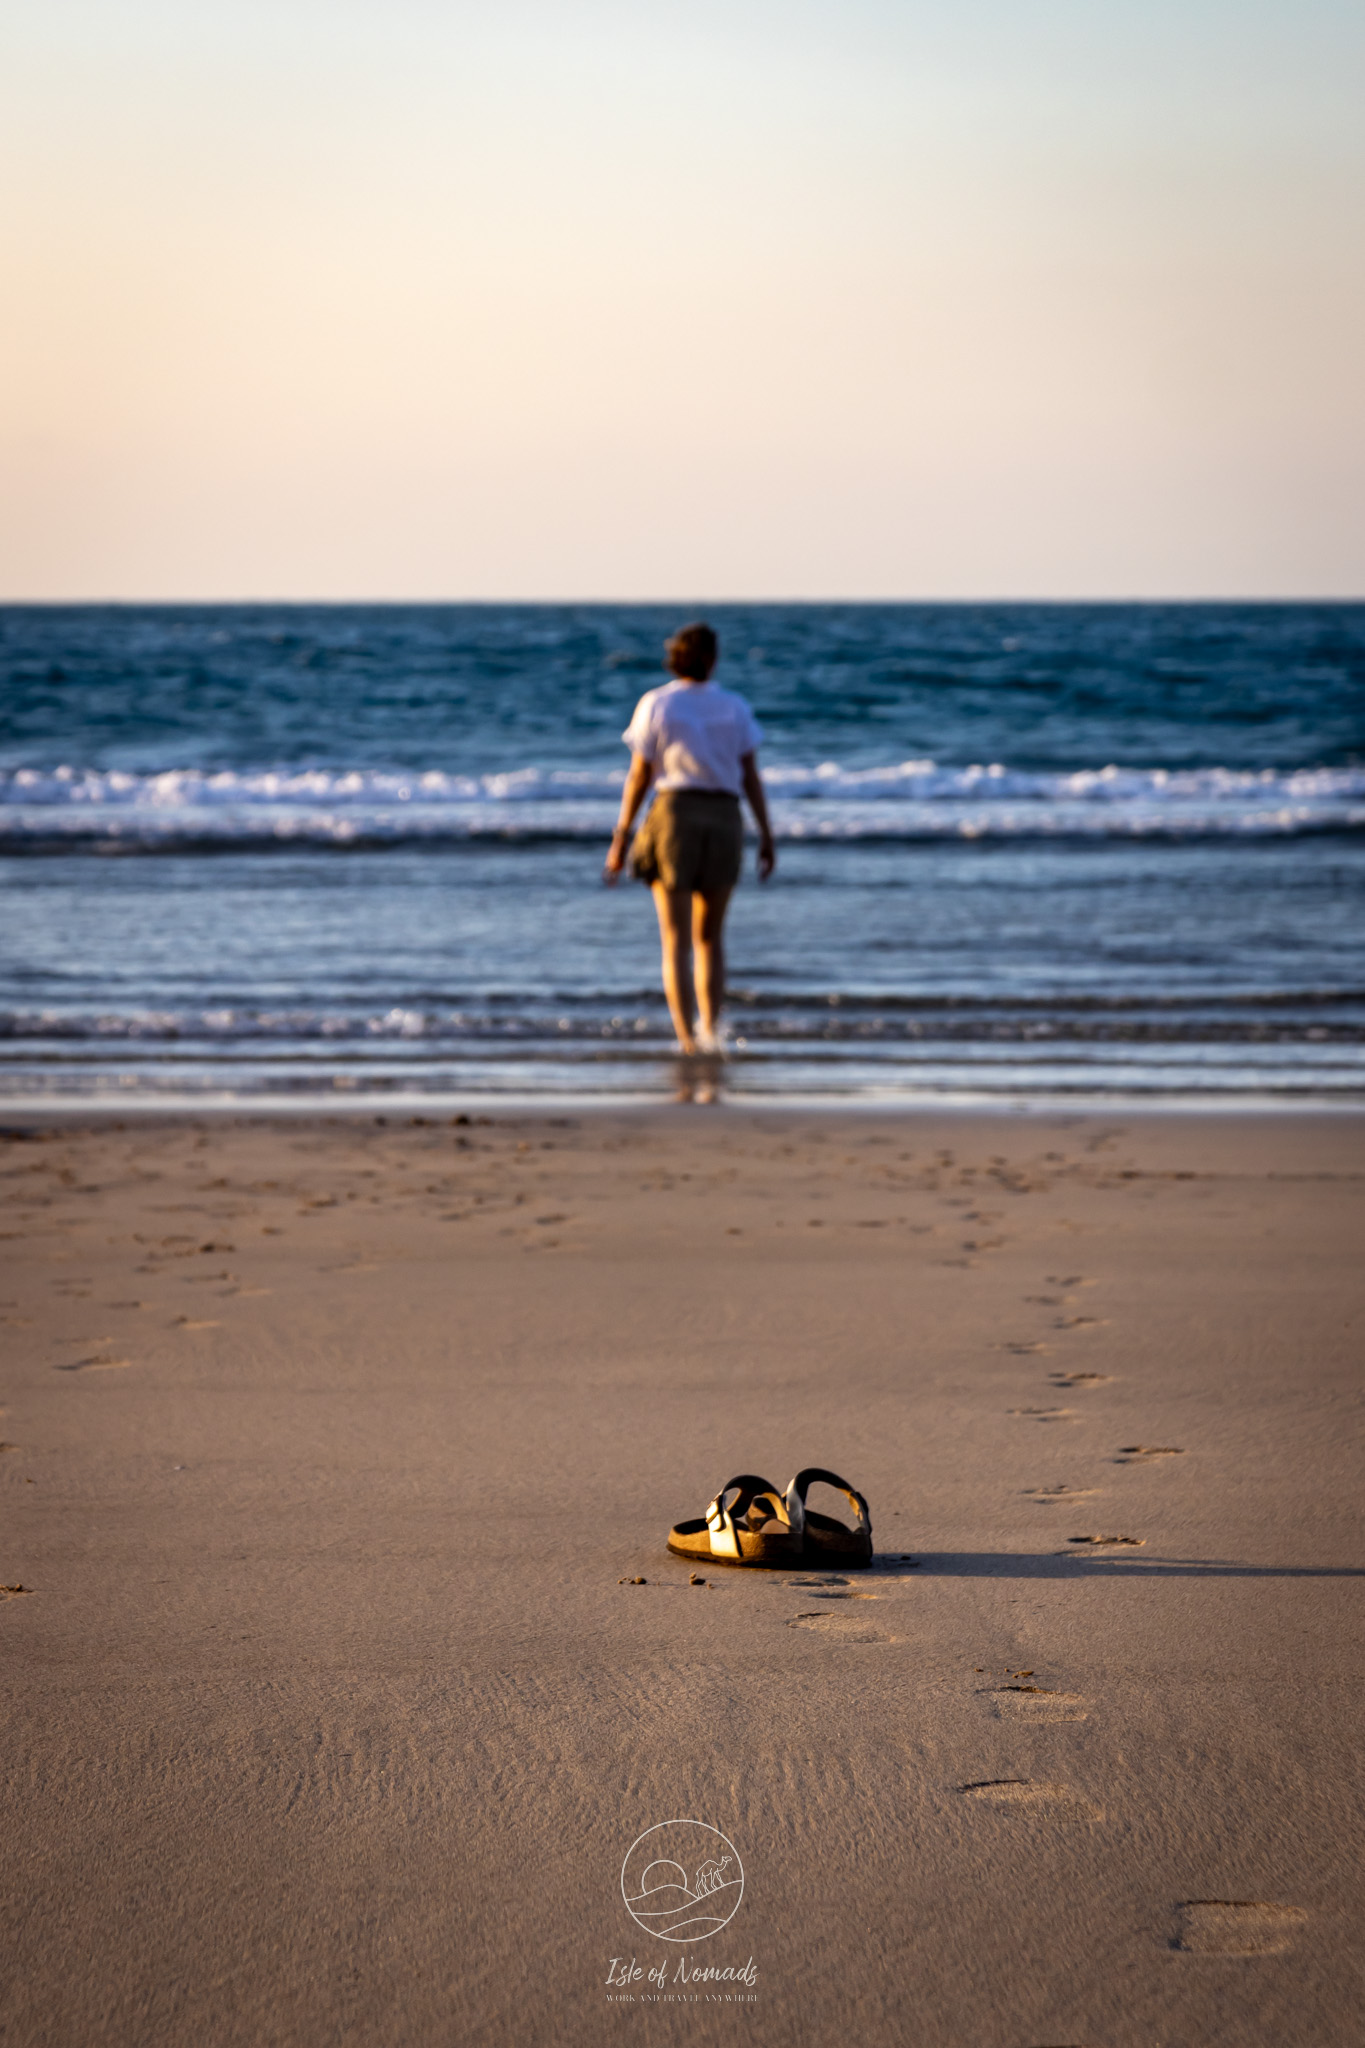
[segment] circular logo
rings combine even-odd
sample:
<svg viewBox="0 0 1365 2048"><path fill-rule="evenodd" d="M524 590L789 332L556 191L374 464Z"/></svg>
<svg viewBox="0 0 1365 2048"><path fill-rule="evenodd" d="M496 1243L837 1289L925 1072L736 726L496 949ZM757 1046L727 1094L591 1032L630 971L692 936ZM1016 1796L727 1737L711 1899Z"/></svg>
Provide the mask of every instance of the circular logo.
<svg viewBox="0 0 1365 2048"><path fill-rule="evenodd" d="M708 1824L688 1818L657 1824L641 1834L628 1851L622 1867L621 1887L625 1905L639 1925L657 1938L680 1943L696 1942L718 1933L734 1915L743 1895L744 1875L737 1851L725 1836Z"/></svg>

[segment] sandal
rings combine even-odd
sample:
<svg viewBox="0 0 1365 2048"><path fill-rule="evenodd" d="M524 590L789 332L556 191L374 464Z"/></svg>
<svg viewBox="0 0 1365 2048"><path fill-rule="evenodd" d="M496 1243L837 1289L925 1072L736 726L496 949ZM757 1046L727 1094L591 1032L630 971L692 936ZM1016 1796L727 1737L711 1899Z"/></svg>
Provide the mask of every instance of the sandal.
<svg viewBox="0 0 1365 2048"><path fill-rule="evenodd" d="M795 1476L785 1493L785 1516L803 1564L833 1566L845 1569L865 1569L873 1563L871 1517L865 1497L840 1477L823 1468L806 1468ZM854 1511L853 1530L833 1518L806 1508L806 1492L814 1483L823 1483L842 1493Z"/></svg>
<svg viewBox="0 0 1365 2048"><path fill-rule="evenodd" d="M773 1483L753 1475L740 1475L726 1482L709 1505L703 1517L682 1522L669 1530L668 1547L671 1552L694 1562L773 1569L798 1567L804 1562L800 1538L790 1524L788 1504ZM731 1493L738 1496L731 1507L726 1504Z"/></svg>

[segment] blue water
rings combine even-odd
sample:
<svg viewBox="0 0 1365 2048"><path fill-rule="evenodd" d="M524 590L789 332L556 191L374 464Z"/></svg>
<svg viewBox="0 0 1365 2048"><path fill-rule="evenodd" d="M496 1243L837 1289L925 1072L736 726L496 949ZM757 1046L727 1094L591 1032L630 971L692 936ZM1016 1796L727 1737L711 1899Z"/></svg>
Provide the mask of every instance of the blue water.
<svg viewBox="0 0 1365 2048"><path fill-rule="evenodd" d="M636 606L12 607L0 611L0 1093L30 1097L656 1092L671 1085L652 911L644 890L598 880L627 756L618 739L638 694L661 679L658 648L680 611ZM725 682L749 695L768 733L763 756L781 846L777 878L738 893L730 923L734 1094L1352 1094L1365 1088L1365 606L782 606L715 606Z"/></svg>

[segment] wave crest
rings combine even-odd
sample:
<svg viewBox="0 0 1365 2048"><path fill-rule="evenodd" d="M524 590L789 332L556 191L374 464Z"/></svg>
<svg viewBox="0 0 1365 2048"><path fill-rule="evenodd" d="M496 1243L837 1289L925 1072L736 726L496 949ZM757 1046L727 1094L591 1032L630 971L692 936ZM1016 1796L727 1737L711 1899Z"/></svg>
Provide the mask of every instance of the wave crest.
<svg viewBox="0 0 1365 2048"><path fill-rule="evenodd" d="M609 831L624 775L617 768L525 768L471 775L443 769L295 768L245 770L176 767L150 773L66 766L0 769L0 845L10 847L106 845L134 851L200 844L249 847L296 843L335 846L476 840L484 837L595 840ZM1264 769L1085 766L1053 771L1017 769L1001 763L950 765L915 759L875 766L771 764L764 767L780 838L841 841L1037 837L1261 836L1365 829L1365 767Z"/></svg>

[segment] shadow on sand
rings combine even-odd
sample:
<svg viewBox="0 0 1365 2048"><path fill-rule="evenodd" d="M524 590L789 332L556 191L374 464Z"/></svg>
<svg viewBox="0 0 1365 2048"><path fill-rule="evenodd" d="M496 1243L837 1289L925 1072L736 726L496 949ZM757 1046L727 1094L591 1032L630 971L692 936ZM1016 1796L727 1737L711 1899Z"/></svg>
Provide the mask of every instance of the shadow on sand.
<svg viewBox="0 0 1365 2048"><path fill-rule="evenodd" d="M928 1576L1073 1579L1081 1577L1133 1578L1162 1577L1203 1578L1221 1577L1286 1578L1365 1577L1365 1567L1303 1567L1255 1565L1232 1560L1213 1559L1109 1557L1095 1554L986 1552L982 1553L916 1553L916 1569L903 1571L892 1562L879 1576L910 1579Z"/></svg>

